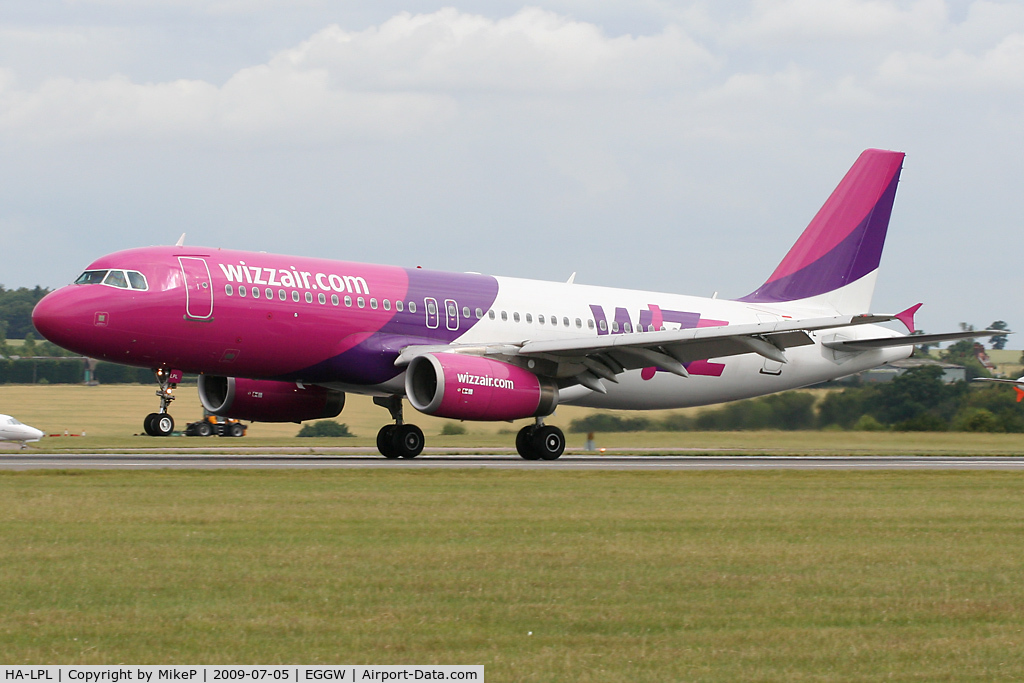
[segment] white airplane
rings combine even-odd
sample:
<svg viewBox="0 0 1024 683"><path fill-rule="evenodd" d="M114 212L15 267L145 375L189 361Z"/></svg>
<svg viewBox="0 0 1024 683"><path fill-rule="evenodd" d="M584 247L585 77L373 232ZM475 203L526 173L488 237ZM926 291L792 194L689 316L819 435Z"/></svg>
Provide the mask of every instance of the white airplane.
<svg viewBox="0 0 1024 683"><path fill-rule="evenodd" d="M0 441L20 443L21 448L25 448L26 442L38 442L45 434L40 430L22 423L16 419L8 415L0 414Z"/></svg>

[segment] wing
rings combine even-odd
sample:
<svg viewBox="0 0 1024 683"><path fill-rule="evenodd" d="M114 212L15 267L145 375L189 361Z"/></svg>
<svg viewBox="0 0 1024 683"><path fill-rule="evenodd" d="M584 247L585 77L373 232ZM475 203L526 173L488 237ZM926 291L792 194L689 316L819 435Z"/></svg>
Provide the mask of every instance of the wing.
<svg viewBox="0 0 1024 683"><path fill-rule="evenodd" d="M685 377L689 375L684 365L692 361L754 353L781 363L787 363L786 349L814 344L810 332L899 320L898 315L881 315L863 314L786 320L738 325L626 333L553 340L526 340L521 342L486 345L434 345L408 346L402 349L395 362L398 367L407 364L415 357L429 353L450 352L494 357L505 360L516 358L533 362L530 367L536 374L556 378L561 386L580 384L600 393L607 392L601 380L618 382L616 375L625 371L652 366ZM889 340L891 345L914 345L921 336L901 336Z"/></svg>

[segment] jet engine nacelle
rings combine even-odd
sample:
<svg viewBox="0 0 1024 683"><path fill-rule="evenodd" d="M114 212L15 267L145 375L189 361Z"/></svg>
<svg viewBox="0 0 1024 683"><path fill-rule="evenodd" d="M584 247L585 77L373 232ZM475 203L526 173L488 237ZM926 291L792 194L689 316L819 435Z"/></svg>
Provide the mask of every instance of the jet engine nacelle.
<svg viewBox="0 0 1024 683"><path fill-rule="evenodd" d="M200 375L198 381L199 396L204 408L214 415L263 422L300 422L305 420L331 418L337 416L344 407L345 393L318 386L302 386L298 383Z"/></svg>
<svg viewBox="0 0 1024 683"><path fill-rule="evenodd" d="M436 353L414 357L406 373L406 394L414 408L429 415L465 420L496 421L548 415L554 411L558 395L557 386L552 382L543 380L527 370L511 364L482 357L449 353Z"/></svg>

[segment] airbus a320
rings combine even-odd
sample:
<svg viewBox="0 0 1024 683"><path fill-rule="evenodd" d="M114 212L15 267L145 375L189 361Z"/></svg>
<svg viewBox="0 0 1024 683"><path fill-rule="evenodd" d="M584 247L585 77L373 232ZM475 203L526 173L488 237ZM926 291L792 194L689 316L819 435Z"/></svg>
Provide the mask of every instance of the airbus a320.
<svg viewBox="0 0 1024 683"><path fill-rule="evenodd" d="M557 459L566 447L563 431L544 422L560 403L612 409L666 409L710 404L778 392L841 377L911 355L913 344L989 335L990 330L909 337L879 324L898 320L912 333L917 305L895 314L871 314L870 305L904 156L897 151L867 150L861 155L764 284L746 296L732 300L512 278L182 245L129 249L98 258L70 285L48 294L34 309L33 323L48 340L85 356L154 369L159 383L160 407L144 419L145 431L154 436L171 434L175 422L167 410L183 373L198 373L200 401L211 414L246 420L279 422L331 418L341 413L346 393L367 394L393 418L377 434L377 448L387 458L415 458L425 446L422 430L404 420L404 400L422 413L460 420L503 421L533 418L516 436L516 449L524 459Z"/></svg>

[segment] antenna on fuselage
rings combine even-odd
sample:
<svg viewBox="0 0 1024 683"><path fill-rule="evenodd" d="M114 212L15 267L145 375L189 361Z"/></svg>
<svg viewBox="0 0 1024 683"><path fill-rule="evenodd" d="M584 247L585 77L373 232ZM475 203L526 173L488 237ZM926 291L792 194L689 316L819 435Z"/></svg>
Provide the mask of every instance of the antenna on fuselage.
<svg viewBox="0 0 1024 683"><path fill-rule="evenodd" d="M184 231L178 240L175 244L175 246L180 247L184 245L184 241L186 236L186 232L185 234Z"/></svg>
<svg viewBox="0 0 1024 683"><path fill-rule="evenodd" d="M577 273L573 272L570 276L567 281L567 284L573 284Z"/></svg>

